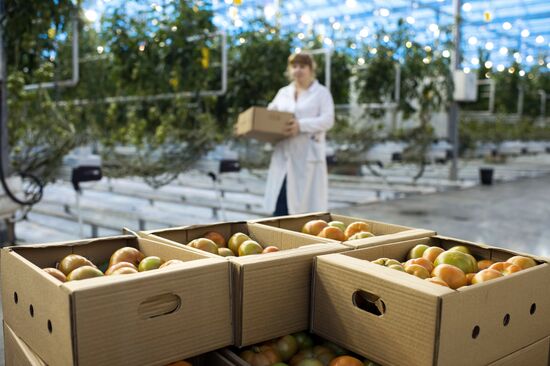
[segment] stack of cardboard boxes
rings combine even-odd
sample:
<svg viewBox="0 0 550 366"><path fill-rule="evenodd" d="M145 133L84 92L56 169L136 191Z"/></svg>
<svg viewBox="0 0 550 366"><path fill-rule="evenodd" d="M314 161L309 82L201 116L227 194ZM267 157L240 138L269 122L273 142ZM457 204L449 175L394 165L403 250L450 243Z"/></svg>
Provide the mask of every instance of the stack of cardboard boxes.
<svg viewBox="0 0 550 366"><path fill-rule="evenodd" d="M240 348L306 329L326 339L383 365L531 365L549 365L550 337L550 265L546 258L533 257L539 265L506 278L453 290L368 262L381 257L404 259L408 251L417 244L437 245L446 248L459 244L466 246L477 256L501 261L515 254L511 251L439 236L435 232L327 213L317 213L252 221L190 226L134 233L127 235L74 242L4 248L1 257L2 292L6 365L165 365L186 358L193 365L247 365L233 352ZM115 250L125 246L135 247L145 254L185 261L183 265L126 276L112 276L62 283L43 271L70 253L81 254L96 263L104 263ZM243 232L261 244L277 246L280 252L240 257L221 257L184 245L210 231L217 231L226 238L237 232ZM368 223L375 237L341 242L300 233L304 223L314 219L335 220L348 224L358 220Z"/></svg>

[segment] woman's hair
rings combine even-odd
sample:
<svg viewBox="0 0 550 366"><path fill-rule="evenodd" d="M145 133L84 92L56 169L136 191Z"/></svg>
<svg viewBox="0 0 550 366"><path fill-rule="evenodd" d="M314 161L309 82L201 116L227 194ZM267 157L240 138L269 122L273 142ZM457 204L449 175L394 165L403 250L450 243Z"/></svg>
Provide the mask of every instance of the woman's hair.
<svg viewBox="0 0 550 366"><path fill-rule="evenodd" d="M292 81L292 76L290 70L290 66L297 64L307 66L311 69L313 78L315 78L316 70L316 64L312 56L308 54L304 53L293 53L288 58L287 71L287 75L288 79Z"/></svg>

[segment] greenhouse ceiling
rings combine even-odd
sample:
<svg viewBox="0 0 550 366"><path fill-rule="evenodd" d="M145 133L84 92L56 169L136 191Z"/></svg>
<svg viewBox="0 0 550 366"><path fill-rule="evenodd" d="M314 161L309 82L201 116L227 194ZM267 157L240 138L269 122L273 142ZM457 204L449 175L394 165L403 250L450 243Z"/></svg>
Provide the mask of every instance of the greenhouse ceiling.
<svg viewBox="0 0 550 366"><path fill-rule="evenodd" d="M400 19L410 25L415 39L424 44L449 41L450 34L445 35L444 29L450 29L453 23L453 0L376 0L372 1L354 0L212 0L194 2L200 6L211 8L215 15L213 20L218 28L234 33L247 28L253 19L262 18L271 23L280 26L282 30L296 35L296 49L308 46L300 43L307 33L314 33L321 39L325 48L345 49L360 58L359 44L375 43L373 38L380 29L390 31L396 28ZM550 0L497 0L489 1L471 0L467 1L461 0L462 25L461 30L461 49L463 60L460 66L466 69L479 67L480 60L479 56L480 50L485 54L485 67L502 69L516 60L528 67L536 65L550 67ZM84 7L102 12L121 5L115 0L84 1ZM154 1L138 1L143 6L157 6ZM172 0L158 0L161 5ZM129 2L123 2L127 7Z"/></svg>

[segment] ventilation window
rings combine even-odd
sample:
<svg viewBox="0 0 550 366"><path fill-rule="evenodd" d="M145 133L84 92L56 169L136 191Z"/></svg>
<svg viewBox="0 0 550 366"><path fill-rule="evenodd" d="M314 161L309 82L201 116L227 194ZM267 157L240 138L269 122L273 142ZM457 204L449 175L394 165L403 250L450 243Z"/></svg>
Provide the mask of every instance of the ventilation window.
<svg viewBox="0 0 550 366"><path fill-rule="evenodd" d="M31 317L34 317L34 309L32 303L29 307L29 310Z"/></svg>
<svg viewBox="0 0 550 366"><path fill-rule="evenodd" d="M475 339L479 336L480 332L480 327L476 325L473 329L472 332L472 338Z"/></svg>
<svg viewBox="0 0 550 366"><path fill-rule="evenodd" d="M536 310L536 303L533 303L530 308L530 314L533 315L535 314Z"/></svg>
<svg viewBox="0 0 550 366"><path fill-rule="evenodd" d="M14 300L15 304L18 304L18 296L17 292L14 292Z"/></svg>
<svg viewBox="0 0 550 366"><path fill-rule="evenodd" d="M51 321L52 320L48 320L47 324L48 330L50 334L53 332L53 327Z"/></svg>
<svg viewBox="0 0 550 366"><path fill-rule="evenodd" d="M503 324L504 326L508 326L510 321L510 315L508 314L506 314L503 319Z"/></svg>
<svg viewBox="0 0 550 366"><path fill-rule="evenodd" d="M372 293L366 291L358 290L353 294L352 299L354 306L362 310L377 316L382 316L386 311L386 306L384 302L380 298L380 297Z"/></svg>

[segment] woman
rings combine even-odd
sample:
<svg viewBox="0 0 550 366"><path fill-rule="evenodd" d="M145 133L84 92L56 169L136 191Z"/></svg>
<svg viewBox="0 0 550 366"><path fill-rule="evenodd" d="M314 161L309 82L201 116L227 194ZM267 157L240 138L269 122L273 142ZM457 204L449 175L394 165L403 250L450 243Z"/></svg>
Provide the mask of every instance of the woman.
<svg viewBox="0 0 550 366"><path fill-rule="evenodd" d="M328 181L325 151L325 133L334 125L334 104L330 91L315 80L315 65L312 57L306 54L299 53L289 56L287 71L292 82L279 90L273 101L269 104L268 109L294 113L294 118L288 121L285 132L287 138L277 143L274 148L268 173L265 202L267 210L274 212L274 216L319 211L326 211L328 207Z"/></svg>

